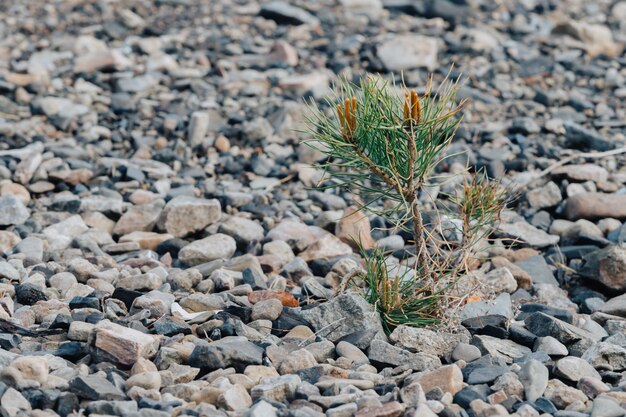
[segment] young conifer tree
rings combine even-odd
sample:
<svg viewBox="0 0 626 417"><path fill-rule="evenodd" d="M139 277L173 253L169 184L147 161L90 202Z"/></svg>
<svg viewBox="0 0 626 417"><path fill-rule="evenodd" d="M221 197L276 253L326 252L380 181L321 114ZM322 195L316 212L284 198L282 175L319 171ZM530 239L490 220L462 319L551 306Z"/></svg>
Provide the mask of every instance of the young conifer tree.
<svg viewBox="0 0 626 417"><path fill-rule="evenodd" d="M378 77L366 76L357 84L342 80L335 86L334 93L323 107L311 102L311 111L307 118L310 140L308 144L324 152L328 157L318 165L328 176L324 188L340 188L357 194L362 201L361 208L382 216L397 227L409 230L412 234L415 247L415 263L410 274L390 271L385 260L385 254L376 249L368 253L364 251L366 270L363 277L366 298L376 306L389 330L401 323L413 325L429 325L437 322L442 314L443 299L456 278L468 269L473 247L488 231L489 225L496 221L505 202L504 193L498 184L491 181L484 175L471 175L457 194L449 197L447 205L458 219L460 241L456 242L443 238L441 227L425 224L420 199L435 169L446 157L446 152L461 121L460 113L465 102L457 102L458 83L444 79L435 90L432 77L421 95L415 90L399 89Z"/></svg>

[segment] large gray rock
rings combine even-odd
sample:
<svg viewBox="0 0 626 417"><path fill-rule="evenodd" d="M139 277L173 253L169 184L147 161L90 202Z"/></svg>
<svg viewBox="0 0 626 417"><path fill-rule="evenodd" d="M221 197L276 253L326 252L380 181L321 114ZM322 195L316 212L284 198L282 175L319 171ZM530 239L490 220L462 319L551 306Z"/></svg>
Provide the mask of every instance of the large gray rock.
<svg viewBox="0 0 626 417"><path fill-rule="evenodd" d="M520 221L513 223L502 223L498 228L501 233L526 243L532 247L541 248L554 245L558 243L560 239L559 236L551 235L540 229L539 229L524 221Z"/></svg>
<svg viewBox="0 0 626 417"><path fill-rule="evenodd" d="M488 354L501 359L508 363L512 363L514 359L519 358L531 353L531 351L528 347L520 345L510 340L498 338L486 335L475 335L472 340L472 344L478 347L484 355Z"/></svg>
<svg viewBox="0 0 626 417"><path fill-rule="evenodd" d="M273 1L262 6L259 12L259 15L265 18L274 20L279 23L292 24L298 25L302 24L317 25L320 23L318 18L303 9L282 1Z"/></svg>
<svg viewBox="0 0 626 417"><path fill-rule="evenodd" d="M30 214L29 210L24 205L16 196L10 195L0 196L0 226L22 225L28 218Z"/></svg>
<svg viewBox="0 0 626 417"><path fill-rule="evenodd" d="M593 220L607 218L626 219L626 195L620 194L592 193L580 193L568 198L565 211L567 217L571 220L576 220L581 218Z"/></svg>
<svg viewBox="0 0 626 417"><path fill-rule="evenodd" d="M615 344L603 342L598 342L592 346L583 354L582 358L591 364L594 368L608 370L618 372L626 371L626 348Z"/></svg>
<svg viewBox="0 0 626 417"><path fill-rule="evenodd" d="M432 71L438 64L437 56L438 52L437 40L435 38L418 35L397 35L380 44L377 48L377 55L387 70L394 71L399 71L414 68L425 68Z"/></svg>
<svg viewBox="0 0 626 417"><path fill-rule="evenodd" d="M187 196L178 196L169 201L161 214L158 224L159 228L176 237L182 237L201 230L219 220L221 215L221 206L218 200L214 199L203 199Z"/></svg>
<svg viewBox="0 0 626 417"><path fill-rule="evenodd" d="M195 347L188 361L190 366L200 368L206 371L211 371L217 369L224 369L230 367L234 367L241 372L249 365L261 365L263 356L264 349L250 342L244 337L237 336L233 337L232 336L204 345L200 345Z"/></svg>
<svg viewBox="0 0 626 417"><path fill-rule="evenodd" d="M513 311L510 293L502 293L492 300L479 301L468 303L461 309L461 320L485 316L486 315L500 315L512 319L513 317Z"/></svg>
<svg viewBox="0 0 626 417"><path fill-rule="evenodd" d="M79 376L70 381L70 391L77 395L79 398L89 400L123 400L126 398L125 394L110 382L107 379L93 375L89 375L87 376Z"/></svg>
<svg viewBox="0 0 626 417"><path fill-rule="evenodd" d="M561 359L554 364L554 374L571 382L577 382L584 377L589 377L601 380L601 376L587 360L569 356Z"/></svg>
<svg viewBox="0 0 626 417"><path fill-rule="evenodd" d="M366 334L370 341L377 335L385 336L379 314L373 308L365 299L351 292L347 292L333 299L314 308L302 311L301 316L311 324L318 335L331 341L335 342L344 337L356 333Z"/></svg>
<svg viewBox="0 0 626 417"><path fill-rule="evenodd" d="M179 253L179 258L185 265L192 266L219 259L230 259L236 250L236 243L233 238L224 234L219 233L200 240L195 241L190 244L183 247Z"/></svg>
<svg viewBox="0 0 626 417"><path fill-rule="evenodd" d="M414 353L396 346L394 346L382 340L375 339L371 342L368 357L372 361L394 366L406 366L415 371L435 370L441 366L441 362L438 357L423 353Z"/></svg>
<svg viewBox="0 0 626 417"><path fill-rule="evenodd" d="M598 311L608 314L624 317L626 317L626 293L621 295L610 299L603 305L602 305Z"/></svg>
<svg viewBox="0 0 626 417"><path fill-rule="evenodd" d="M620 245L613 245L590 253L583 258L585 263L579 272L581 275L590 280L601 284L611 290L618 291L626 291L626 249Z"/></svg>
<svg viewBox="0 0 626 417"><path fill-rule="evenodd" d="M459 343L468 343L470 339L469 333L463 329L456 333L441 331L435 331L422 328L418 328L401 325L396 328L390 335L390 340L397 345L409 350L429 354L434 356L443 357L452 352Z"/></svg>
<svg viewBox="0 0 626 417"><path fill-rule="evenodd" d="M528 330L540 337L545 336L551 336L558 340L565 345L569 345L583 340L588 341L593 341L597 338L592 334L584 330L553 317L540 312L537 312L532 314L525 319L525 323Z"/></svg>
<svg viewBox="0 0 626 417"><path fill-rule="evenodd" d="M524 387L524 392L527 400L533 402L542 396L548 384L549 374L547 367L540 362L534 359L530 359L521 366L518 376Z"/></svg>
<svg viewBox="0 0 626 417"><path fill-rule="evenodd" d="M534 284L540 283L543 284L549 284L557 286L559 285L543 256L539 255L535 255L516 262L515 264L530 275Z"/></svg>

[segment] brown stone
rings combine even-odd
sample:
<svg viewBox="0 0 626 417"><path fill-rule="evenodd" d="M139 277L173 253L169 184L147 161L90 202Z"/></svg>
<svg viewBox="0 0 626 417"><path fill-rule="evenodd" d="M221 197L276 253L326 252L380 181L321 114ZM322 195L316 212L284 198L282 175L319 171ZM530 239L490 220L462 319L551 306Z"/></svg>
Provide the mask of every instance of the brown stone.
<svg viewBox="0 0 626 417"><path fill-rule="evenodd" d="M566 176L568 179L576 181L588 181L603 182L607 180L609 175L607 170L600 166L592 164L574 164L560 167L552 171L552 176Z"/></svg>
<svg viewBox="0 0 626 417"><path fill-rule="evenodd" d="M96 51L80 57L76 59L74 67L74 72L83 72L88 73L107 68L122 69L131 65L132 63L129 59L125 57L119 52L115 50L106 50L102 51Z"/></svg>
<svg viewBox="0 0 626 417"><path fill-rule="evenodd" d="M276 299L280 300L283 306L290 307L298 307L299 303L292 294L283 291L273 290L258 290L260 291L255 291L248 294L248 299L252 304L256 304L258 302L269 299Z"/></svg>
<svg viewBox="0 0 626 417"><path fill-rule="evenodd" d="M405 406L400 403L395 401L391 401L381 406L375 407L366 407L360 410L356 413L355 417L398 417L402 415L405 410Z"/></svg>
<svg viewBox="0 0 626 417"><path fill-rule="evenodd" d="M345 209L342 217L336 225L335 232L336 236L342 241L357 249L361 247L365 249L371 249L374 245L374 240L371 235L371 228L369 220L363 211L354 206L352 206Z"/></svg>
<svg viewBox="0 0 626 417"><path fill-rule="evenodd" d="M509 251L504 255L509 261L514 262L525 260L531 257L540 255L540 252L535 249L531 248L522 248L515 251Z"/></svg>
<svg viewBox="0 0 626 417"><path fill-rule="evenodd" d="M598 282L611 290L618 291L622 291L626 290L626 250L618 245L613 245L587 254L583 259L585 263L579 272L583 276L592 281Z"/></svg>
<svg viewBox="0 0 626 417"><path fill-rule="evenodd" d="M94 175L92 171L88 169L84 168L79 168L79 169L59 171L49 173L49 178L53 180L60 181L70 184L75 186L80 183L87 183Z"/></svg>
<svg viewBox="0 0 626 417"><path fill-rule="evenodd" d="M517 283L519 288L530 288L532 285L532 278L527 272L504 257L500 256L497 256L493 258L492 257L491 262L494 268L507 268L511 273L515 279Z"/></svg>
<svg viewBox="0 0 626 417"><path fill-rule="evenodd" d="M448 392L454 395L463 388L463 376L461 370L458 366L453 364L444 366L432 371L421 373L418 378L415 379L411 382L419 382L426 393L435 388L440 388L443 392Z"/></svg>
<svg viewBox="0 0 626 417"><path fill-rule="evenodd" d="M104 320L98 323L94 329L95 335L95 347L105 352L118 362L125 365L134 365L139 358L150 358L155 356L159 347L159 339L154 336Z"/></svg>
<svg viewBox="0 0 626 417"><path fill-rule="evenodd" d="M626 195L598 193L581 193L568 198L565 211L567 217L571 220L577 220L582 218L587 219L596 219L609 218L626 219Z"/></svg>
<svg viewBox="0 0 626 417"><path fill-rule="evenodd" d="M21 238L16 234L11 231L0 230L0 255L1 255L10 250L21 241Z"/></svg>
<svg viewBox="0 0 626 417"><path fill-rule="evenodd" d="M224 152L224 153L229 151L231 146L230 141L224 135L220 135L216 138L214 146L220 152Z"/></svg>
<svg viewBox="0 0 626 417"><path fill-rule="evenodd" d="M158 220L162 210L162 206L157 204L147 204L145 205L133 206L124 213L117 222L113 231L114 234L122 235L137 231L147 232L152 231Z"/></svg>
<svg viewBox="0 0 626 417"><path fill-rule="evenodd" d="M310 245L307 249L299 254L299 256L308 262L309 261L319 259L325 259L334 258L340 256L349 255L353 253L353 251L351 247L332 234L328 234Z"/></svg>
<svg viewBox="0 0 626 417"><path fill-rule="evenodd" d="M20 184L8 181L4 182L0 186L0 196L11 195L15 196L19 200L25 205L27 205L30 203L31 199L29 191L24 186Z"/></svg>

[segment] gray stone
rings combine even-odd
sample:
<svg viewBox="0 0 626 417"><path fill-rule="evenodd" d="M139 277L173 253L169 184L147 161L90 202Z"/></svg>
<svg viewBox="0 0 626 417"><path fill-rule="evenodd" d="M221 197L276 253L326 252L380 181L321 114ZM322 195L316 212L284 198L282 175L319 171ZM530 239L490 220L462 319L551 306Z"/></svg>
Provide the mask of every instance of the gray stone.
<svg viewBox="0 0 626 417"><path fill-rule="evenodd" d="M516 280L510 270L504 267L494 269L486 274L478 274L479 279L488 289L497 293L507 292L508 293L512 293L517 289L518 285Z"/></svg>
<svg viewBox="0 0 626 417"><path fill-rule="evenodd" d="M483 354L488 354L494 357L503 359L507 363L512 363L514 359L519 358L531 353L531 351L528 347L520 345L512 341L505 339L500 339L495 337L484 335L473 335L472 344L478 347Z"/></svg>
<svg viewBox="0 0 626 417"><path fill-rule="evenodd" d="M190 146L194 147L203 143L203 141L208 131L210 120L208 112L198 111L191 114L187 135L187 140Z"/></svg>
<svg viewBox="0 0 626 417"><path fill-rule="evenodd" d="M210 371L218 369L224 369L232 366L241 371L248 365L261 365L264 349L250 342L244 337L235 337L231 336L205 345L200 345L195 347L189 359L189 365L195 367Z"/></svg>
<svg viewBox="0 0 626 417"><path fill-rule="evenodd" d="M528 273L531 277L534 284L540 283L543 284L549 284L557 286L559 285L543 256L538 255L526 258L526 259L515 262L516 265Z"/></svg>
<svg viewBox="0 0 626 417"><path fill-rule="evenodd" d="M499 225L498 228L500 232L511 237L526 243L532 247L541 248L549 246L556 245L560 240L559 236L550 235L544 231L537 228L524 221L513 223L504 223Z"/></svg>
<svg viewBox="0 0 626 417"><path fill-rule="evenodd" d="M461 309L461 320L485 316L486 315L499 315L511 319L514 317L510 293L502 293L492 300L479 301L468 303Z"/></svg>
<svg viewBox="0 0 626 417"><path fill-rule="evenodd" d="M430 354L434 356L443 357L451 353L457 344L463 342L467 343L470 339L468 332L463 328L456 333L441 331L437 331L400 325L390 335L390 340L400 347L413 351Z"/></svg>
<svg viewBox="0 0 626 417"><path fill-rule="evenodd" d="M610 299L600 307L598 311L604 313L608 314L622 317L626 317L626 294L621 295Z"/></svg>
<svg viewBox="0 0 626 417"><path fill-rule="evenodd" d="M236 251L236 243L233 238L225 234L217 233L206 238L195 241L183 247L179 253L179 258L185 265L192 266L220 259L230 259Z"/></svg>
<svg viewBox="0 0 626 417"><path fill-rule="evenodd" d="M20 280L20 275L18 271L10 263L6 262L0 262L0 278L4 278L9 280L10 281L19 282Z"/></svg>
<svg viewBox="0 0 626 417"><path fill-rule="evenodd" d="M615 194L597 193L581 193L568 198L565 209L565 213L568 219L575 220L583 218L591 220L607 218L626 219L626 195L620 194Z"/></svg>
<svg viewBox="0 0 626 417"><path fill-rule="evenodd" d="M266 401L260 400L250 407L250 409L246 412L245 417L277 417L277 409L270 404Z"/></svg>
<svg viewBox="0 0 626 417"><path fill-rule="evenodd" d="M358 407L356 403L350 403L346 404L331 408L326 411L326 417L352 417L357 413Z"/></svg>
<svg viewBox="0 0 626 417"><path fill-rule="evenodd" d="M438 50L437 39L421 35L396 35L380 44L377 48L377 55L387 70L392 71L400 71L415 68L425 68L432 71L438 64Z"/></svg>
<svg viewBox="0 0 626 417"><path fill-rule="evenodd" d="M535 351L540 351L545 353L551 356L564 356L568 355L568 351L567 347L560 342L554 338L550 336L546 336L537 338L534 344L533 349Z"/></svg>
<svg viewBox="0 0 626 417"><path fill-rule="evenodd" d="M221 213L221 206L218 200L214 199L201 199L184 195L178 196L169 201L162 212L158 224L159 228L176 237L183 237L191 233L195 233L216 222L220 219Z"/></svg>
<svg viewBox="0 0 626 417"><path fill-rule="evenodd" d="M365 353L355 346L345 341L340 341L336 346L336 351L337 355L347 358L351 360L358 365L366 363L370 363L368 357Z"/></svg>
<svg viewBox="0 0 626 417"><path fill-rule="evenodd" d="M579 358L570 356L561 359L554 364L554 373L560 377L564 378L572 382L578 382L581 378L586 377L601 379L600 374L586 360Z"/></svg>
<svg viewBox="0 0 626 417"><path fill-rule="evenodd" d="M395 366L405 366L416 371L421 371L434 369L441 366L441 362L437 357L427 354L413 353L401 348L392 345L382 340L375 339L371 342L368 354L369 360L380 363Z"/></svg>
<svg viewBox="0 0 626 417"><path fill-rule="evenodd" d="M282 1L274 1L269 3L263 4L259 12L260 16L277 21L279 23L294 24L298 25L301 24L318 25L319 21L316 17L309 13L305 10Z"/></svg>
<svg viewBox="0 0 626 417"><path fill-rule="evenodd" d="M252 320L268 320L272 321L277 319L281 315L283 308L281 301L277 299L269 299L257 302L252 308L251 317Z"/></svg>
<svg viewBox="0 0 626 417"><path fill-rule="evenodd" d="M263 378L260 384L257 385L252 388L250 393L253 400L256 400L262 398L273 401L284 402L291 401L295 397L297 388L303 383L298 375L284 375L280 376Z"/></svg>
<svg viewBox="0 0 626 417"><path fill-rule="evenodd" d="M318 306L307 310L304 310L299 314L312 325L318 336L323 337L331 341L335 342L344 337L356 333L368 334L370 339L379 334L384 337L384 333L379 315L365 299L351 292L347 292L329 301Z"/></svg>
<svg viewBox="0 0 626 417"><path fill-rule="evenodd" d="M70 391L77 395L80 398L90 400L124 400L126 397L119 389L106 379L93 375L89 375L87 376L79 376L71 380L69 385Z"/></svg>
<svg viewBox="0 0 626 417"><path fill-rule="evenodd" d="M451 356L454 361L462 360L466 362L471 362L480 358L482 354L479 348L473 345L466 343L461 342L457 344L453 351Z"/></svg>
<svg viewBox="0 0 626 417"><path fill-rule="evenodd" d="M7 195L3 196L0 196L0 226L22 225L30 216L30 212L24 205L20 199L12 195Z"/></svg>
<svg viewBox="0 0 626 417"><path fill-rule="evenodd" d="M527 317L524 321L528 330L540 337L547 336L551 336L567 346L582 340L593 340L596 338L590 333L558 319L540 312L536 312Z"/></svg>
<svg viewBox="0 0 626 417"><path fill-rule="evenodd" d="M478 367L472 370L467 377L467 383L472 385L481 384L487 384L491 383L504 374L508 371L508 367L502 366L498 366L488 365Z"/></svg>
<svg viewBox="0 0 626 417"><path fill-rule="evenodd" d="M615 344L603 342L598 342L590 347L583 355L582 358L591 364L594 368L620 372L626 370L626 348Z"/></svg>
<svg viewBox="0 0 626 417"><path fill-rule="evenodd" d="M626 414L626 410L615 400L607 396L598 396L593 402L591 413L591 417L622 417Z"/></svg>
<svg viewBox="0 0 626 417"><path fill-rule="evenodd" d="M596 282L613 291L626 291L626 249L619 245L612 245L590 253L583 257L584 265L579 271L581 275L590 280Z"/></svg>
<svg viewBox="0 0 626 417"><path fill-rule="evenodd" d="M232 216L220 225L219 231L234 238L239 244L247 244L254 241L259 241L263 240L264 234L264 230L262 226L255 221L240 217Z"/></svg>
<svg viewBox="0 0 626 417"><path fill-rule="evenodd" d="M540 362L534 359L531 359L522 364L518 376L524 387L525 398L529 401L534 402L543 395L547 387L549 378L549 372L547 367Z"/></svg>
<svg viewBox="0 0 626 417"><path fill-rule="evenodd" d="M541 209L556 206L562 199L561 192L557 184L552 181L541 187L536 188L526 193L526 197L531 207L537 209Z"/></svg>

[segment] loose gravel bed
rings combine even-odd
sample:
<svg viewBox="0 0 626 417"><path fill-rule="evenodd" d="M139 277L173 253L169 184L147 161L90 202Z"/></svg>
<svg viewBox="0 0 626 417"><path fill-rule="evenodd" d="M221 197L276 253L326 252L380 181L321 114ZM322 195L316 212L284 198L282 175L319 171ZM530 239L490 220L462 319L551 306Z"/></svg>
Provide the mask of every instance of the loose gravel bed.
<svg viewBox="0 0 626 417"><path fill-rule="evenodd" d="M320 0L316 1L168 0L144 1L18 0L0 2L0 416L75 416L418 417L502 416L619 417L626 414L626 246L626 158L621 149L626 143L626 1L559 0ZM302 144L303 99L322 100L335 77L375 72L420 89L431 71L440 80L454 64L451 75L466 79L458 95L471 100L452 147L442 175L458 173L465 164L487 172L518 192L488 244L481 248L482 264L458 283L458 292L473 292L476 300L455 311L460 326L443 330L399 327L386 336L379 317L358 293L338 291L342 280L364 266L351 237L394 253L389 262L405 265L411 236L391 230L381 217L354 212L359 196L315 190L324 173L310 166L324 155ZM447 190L444 185L431 189L431 196Z"/></svg>

